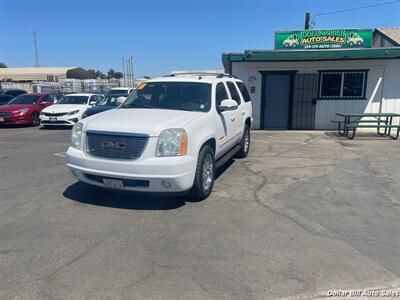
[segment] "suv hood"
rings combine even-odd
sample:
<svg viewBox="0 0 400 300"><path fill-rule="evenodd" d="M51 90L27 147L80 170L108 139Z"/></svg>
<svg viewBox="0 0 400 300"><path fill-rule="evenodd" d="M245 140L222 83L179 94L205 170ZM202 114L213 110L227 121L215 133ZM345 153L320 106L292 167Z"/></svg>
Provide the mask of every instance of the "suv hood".
<svg viewBox="0 0 400 300"><path fill-rule="evenodd" d="M84 125L84 131L93 130L100 131L147 134L147 135L155 137L160 135L163 130L171 128L183 128L188 124L206 113L202 112L196 112L176 110L158 109L148 109L130 108L128 109L113 109L88 118L83 121Z"/></svg>
<svg viewBox="0 0 400 300"><path fill-rule="evenodd" d="M34 105L24 104L20 104L12 105L4 104L3 106L2 104L0 110L3 112L12 112L27 108L29 109Z"/></svg>

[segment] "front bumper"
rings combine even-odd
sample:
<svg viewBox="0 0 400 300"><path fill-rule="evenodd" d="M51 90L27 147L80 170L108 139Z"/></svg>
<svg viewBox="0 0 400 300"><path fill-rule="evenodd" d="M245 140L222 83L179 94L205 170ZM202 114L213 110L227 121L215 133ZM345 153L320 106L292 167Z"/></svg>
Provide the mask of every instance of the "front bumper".
<svg viewBox="0 0 400 300"><path fill-rule="evenodd" d="M80 120L81 120L81 115L78 114L70 115L67 114L62 116L47 116L42 114L40 115L41 125L48 126L72 126Z"/></svg>
<svg viewBox="0 0 400 300"><path fill-rule="evenodd" d="M28 125L32 124L32 120L30 115L29 114L21 115L16 115L14 114L8 117L0 118L0 125L4 124L5 125L11 125L13 124L18 125Z"/></svg>
<svg viewBox="0 0 400 300"><path fill-rule="evenodd" d="M66 154L66 163L76 178L80 181L97 186L104 187L102 179L105 178L119 179L124 181L124 189L130 191L165 193L170 193L182 192L190 190L193 185L197 161L192 156L170 157L153 157L143 154L142 157L136 160L122 160L106 159L90 156L86 152L70 147ZM148 145L145 152L151 151L151 145Z"/></svg>

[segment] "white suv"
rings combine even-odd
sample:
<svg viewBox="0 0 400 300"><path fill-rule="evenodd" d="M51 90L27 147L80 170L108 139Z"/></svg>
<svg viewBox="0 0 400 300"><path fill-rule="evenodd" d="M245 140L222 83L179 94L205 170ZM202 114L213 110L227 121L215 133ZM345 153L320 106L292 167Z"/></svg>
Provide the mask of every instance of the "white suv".
<svg viewBox="0 0 400 300"><path fill-rule="evenodd" d="M234 156L242 158L247 156L250 145L250 129L252 121L252 109L250 96L243 82L225 74L194 73L186 74L180 73L150 80L140 85L119 108L89 117L77 123L73 128L71 144L66 154L66 163L78 180L89 184L112 189L147 192L191 192L193 198L198 200L206 198L211 192L215 176L215 170Z"/></svg>

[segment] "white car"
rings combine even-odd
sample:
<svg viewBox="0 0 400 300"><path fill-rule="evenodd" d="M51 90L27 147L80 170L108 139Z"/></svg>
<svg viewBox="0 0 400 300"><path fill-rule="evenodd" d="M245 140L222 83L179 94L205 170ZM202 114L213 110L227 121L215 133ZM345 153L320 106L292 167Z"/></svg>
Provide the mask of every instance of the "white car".
<svg viewBox="0 0 400 300"><path fill-rule="evenodd" d="M132 191L169 193L186 192L190 191L193 198L198 200L206 198L211 192L215 176L215 170L235 155L242 158L247 156L250 145L250 129L252 121L252 109L250 96L242 81L225 74L198 73L173 75L150 80L138 86L137 90L131 94L119 108L86 118L75 125L72 132L71 145L66 154L66 163L78 180L95 186Z"/></svg>
<svg viewBox="0 0 400 300"><path fill-rule="evenodd" d="M118 95L127 97L130 93L131 93L136 89L129 87L115 87L117 88L112 88L107 92L107 96L118 94Z"/></svg>
<svg viewBox="0 0 400 300"><path fill-rule="evenodd" d="M97 103L103 99L103 97L99 95L91 94L86 94L83 93L79 94L70 94L66 95L56 104L49 106L42 110L40 117L42 126L73 126L77 122L82 119L82 115L88 108L93 106Z"/></svg>

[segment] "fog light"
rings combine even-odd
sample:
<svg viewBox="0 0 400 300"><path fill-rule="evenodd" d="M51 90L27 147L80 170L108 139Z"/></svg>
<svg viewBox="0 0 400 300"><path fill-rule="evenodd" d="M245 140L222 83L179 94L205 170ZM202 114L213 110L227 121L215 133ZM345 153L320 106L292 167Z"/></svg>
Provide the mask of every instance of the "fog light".
<svg viewBox="0 0 400 300"><path fill-rule="evenodd" d="M166 180L163 180L162 183L163 187L168 189L169 188L172 186L170 182Z"/></svg>

